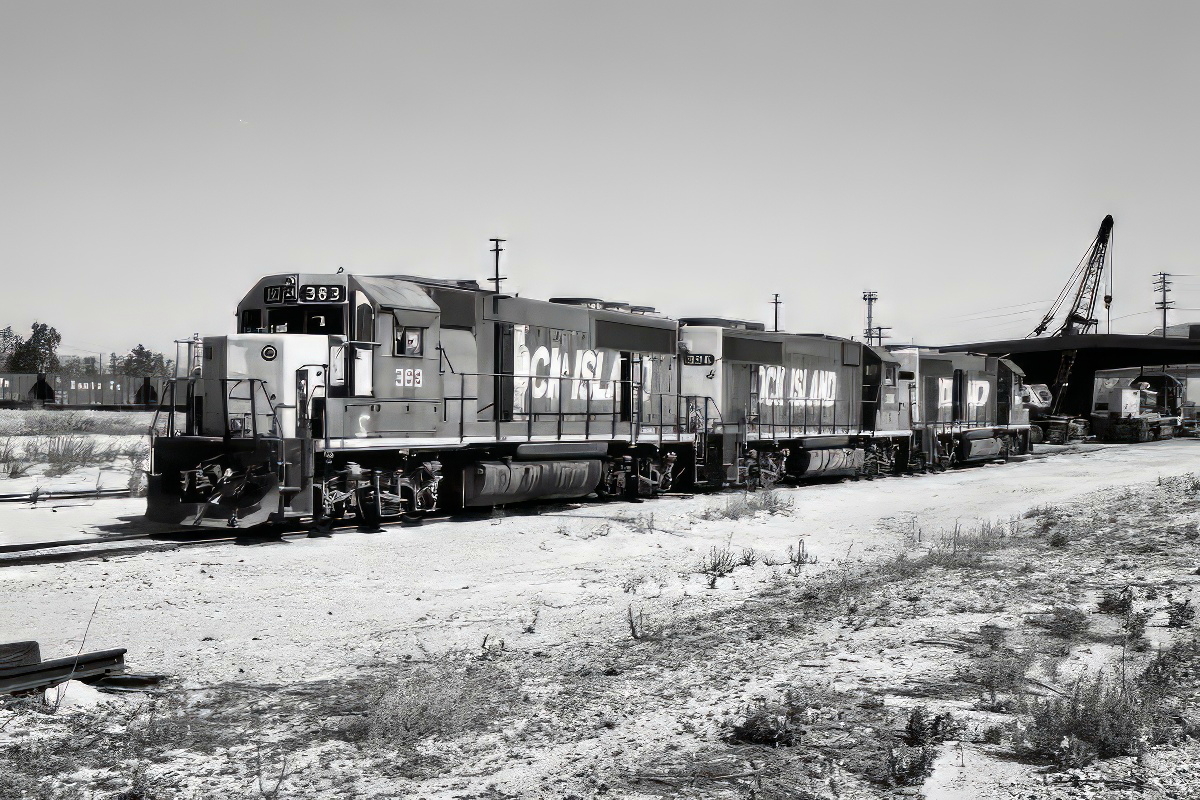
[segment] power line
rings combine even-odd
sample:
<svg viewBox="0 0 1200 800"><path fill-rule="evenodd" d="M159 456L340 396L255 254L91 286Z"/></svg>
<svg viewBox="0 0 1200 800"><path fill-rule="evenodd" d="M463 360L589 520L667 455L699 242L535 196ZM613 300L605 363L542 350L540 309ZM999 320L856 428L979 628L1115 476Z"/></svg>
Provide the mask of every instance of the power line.
<svg viewBox="0 0 1200 800"><path fill-rule="evenodd" d="M954 315L947 318L952 319L971 317L977 314L984 314L996 311L1000 311L1017 308L1028 308L1042 306L1050 300L1040 300L1027 303L1018 304L982 309L964 314Z"/></svg>

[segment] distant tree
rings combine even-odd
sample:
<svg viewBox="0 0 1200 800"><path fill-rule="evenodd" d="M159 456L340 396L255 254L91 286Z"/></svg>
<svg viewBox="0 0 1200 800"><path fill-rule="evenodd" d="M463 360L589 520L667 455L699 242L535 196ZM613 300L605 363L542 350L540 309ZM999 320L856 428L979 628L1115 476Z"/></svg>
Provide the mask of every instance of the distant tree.
<svg viewBox="0 0 1200 800"><path fill-rule="evenodd" d="M65 356L60 359L59 367L57 371L60 375L71 377L82 377L85 373L85 368L82 357L77 356Z"/></svg>
<svg viewBox="0 0 1200 800"><path fill-rule="evenodd" d="M56 329L44 323L34 322L31 328L31 334L28 340L19 340L8 360L8 370L15 373L56 372L59 368L57 349L61 341L61 336Z"/></svg>
<svg viewBox="0 0 1200 800"><path fill-rule="evenodd" d="M98 375L97 362L97 356L65 356L60 358L58 373L65 376L80 378L85 377L94 377Z"/></svg>
<svg viewBox="0 0 1200 800"><path fill-rule="evenodd" d="M139 343L124 358L121 364L121 373L131 376L170 377L172 369L172 361L166 358L162 353L150 350Z"/></svg>
<svg viewBox="0 0 1200 800"><path fill-rule="evenodd" d="M8 371L9 366L8 362L16 346L22 341L20 336L14 333L10 325L0 330L0 371Z"/></svg>

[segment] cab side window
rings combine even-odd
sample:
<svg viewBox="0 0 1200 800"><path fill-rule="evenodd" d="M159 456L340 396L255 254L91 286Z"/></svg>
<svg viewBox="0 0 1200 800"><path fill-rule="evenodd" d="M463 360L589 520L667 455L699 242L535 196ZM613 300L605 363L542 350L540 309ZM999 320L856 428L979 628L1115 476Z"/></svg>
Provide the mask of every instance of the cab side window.
<svg viewBox="0 0 1200 800"><path fill-rule="evenodd" d="M395 343L394 356L422 356L424 348L425 329L420 327L404 326L397 321L395 325Z"/></svg>

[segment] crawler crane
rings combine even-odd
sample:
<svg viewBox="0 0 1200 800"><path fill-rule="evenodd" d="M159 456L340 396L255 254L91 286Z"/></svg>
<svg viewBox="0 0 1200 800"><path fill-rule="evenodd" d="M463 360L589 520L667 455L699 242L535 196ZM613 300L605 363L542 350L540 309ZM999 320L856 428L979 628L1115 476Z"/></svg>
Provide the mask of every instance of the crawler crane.
<svg viewBox="0 0 1200 800"><path fill-rule="evenodd" d="M1045 334L1064 305L1067 298L1073 295L1073 302L1063 321L1050 336L1061 337L1092 334L1098 329L1098 320L1094 315L1113 226L1113 217L1109 214L1103 220L1089 250L1030 337L1039 337ZM1049 388L1050 398L1047 404L1031 408L1036 426L1042 429L1047 440L1061 442L1074 436L1083 436L1086 431L1086 423L1060 413L1078 351L1074 349L1066 349L1062 353L1054 382ZM1112 294L1104 294L1103 299L1106 310L1111 306Z"/></svg>

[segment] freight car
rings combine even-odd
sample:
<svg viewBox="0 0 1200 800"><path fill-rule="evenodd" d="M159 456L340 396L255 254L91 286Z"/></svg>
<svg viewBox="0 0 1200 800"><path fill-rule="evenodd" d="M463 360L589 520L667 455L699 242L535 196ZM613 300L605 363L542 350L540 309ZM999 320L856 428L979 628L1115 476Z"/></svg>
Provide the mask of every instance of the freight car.
<svg viewBox="0 0 1200 800"><path fill-rule="evenodd" d="M0 406L26 406L32 404L79 407L152 407L158 404L165 386L171 380L166 378L106 374L101 376L78 376L55 374L0 373Z"/></svg>
<svg viewBox="0 0 1200 800"><path fill-rule="evenodd" d="M395 276L292 274L264 277L237 306L238 333L195 340L181 376L169 384L152 444L148 517L163 522L239 526L304 519L319 525L350 517L369 526L438 509L471 509L540 499L653 495L673 488L754 487L827 476L867 477L999 457L1028 449L1028 425L1018 402L1020 372L1006 360L920 350L891 351L832 336L767 332L759 324L712 318L670 320L647 308L586 298L527 299L484 290L474 282Z"/></svg>

